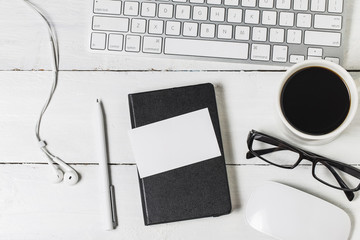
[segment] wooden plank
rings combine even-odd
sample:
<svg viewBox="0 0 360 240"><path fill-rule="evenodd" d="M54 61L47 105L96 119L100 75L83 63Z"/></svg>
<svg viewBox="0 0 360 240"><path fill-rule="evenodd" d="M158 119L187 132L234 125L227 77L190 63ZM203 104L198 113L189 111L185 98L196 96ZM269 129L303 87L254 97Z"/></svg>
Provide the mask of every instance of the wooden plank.
<svg viewBox="0 0 360 240"><path fill-rule="evenodd" d="M360 211L360 203L357 198L350 204L342 192L328 187L316 181L310 174L311 170L309 166L301 166L293 171L266 166L228 166L228 172L233 209L231 214L214 218L208 218L151 226L144 226L142 216L136 166L111 166L112 180L115 186L117 210L119 225L115 231L103 231L101 225L102 210L99 203L98 166L74 166L80 173L82 177L81 181L76 186L68 186L61 184L51 184L45 177L51 172L47 165L20 165L6 164L0 166L0 239L50 240L65 239L132 239L136 240L147 239L242 239L260 240L270 238L251 228L247 223L245 217L246 204L253 189L269 180L287 184L329 201L343 209L349 214L352 222L352 239L360 239L359 215L355 213Z"/></svg>
<svg viewBox="0 0 360 240"><path fill-rule="evenodd" d="M54 1L44 1L34 0L32 1L40 6L54 23L58 35L60 46L60 69L65 70L149 70L155 69L162 70L224 70L285 69L282 67L264 66L210 61L203 61L168 59L142 58L134 57L121 57L117 55L101 54L94 54L87 51L90 27L91 14L91 0L83 1L60 0ZM22 1L3 1L0 9L0 13L2 20L0 27L1 36L0 41L0 70L11 70L18 69L22 70L41 69L51 69L51 57L50 47L47 30L40 17ZM360 63L358 59L360 52L358 45L360 38L358 27L360 24L360 2L355 0L346 0L347 6L346 22L345 53L345 68L353 70L360 70Z"/></svg>
<svg viewBox="0 0 360 240"><path fill-rule="evenodd" d="M42 137L48 142L49 149L60 156L64 161L72 163L97 163L95 151L97 144L94 134L93 113L96 98L102 97L107 115L110 149L110 158L112 163L134 163L127 134L130 127L127 94L137 92L209 82L215 84L224 146L227 163L232 164L251 164L264 162L255 159L245 160L245 155L247 151L246 138L249 131L253 129L269 133L287 140L289 138L280 130L274 105L281 77L285 73L279 72L255 72L251 73L237 72L139 72L132 73L121 72L61 72L58 87L48 111L44 117L41 133ZM0 72L0 132L0 162L45 162L44 157L40 151L35 140L34 130L37 119L52 84L52 74L48 72ZM320 146L303 146L307 149L348 163L359 164L360 150L357 145L360 134L360 117L358 113L353 122L341 136L331 143ZM360 73L353 73L355 79L360 80Z"/></svg>

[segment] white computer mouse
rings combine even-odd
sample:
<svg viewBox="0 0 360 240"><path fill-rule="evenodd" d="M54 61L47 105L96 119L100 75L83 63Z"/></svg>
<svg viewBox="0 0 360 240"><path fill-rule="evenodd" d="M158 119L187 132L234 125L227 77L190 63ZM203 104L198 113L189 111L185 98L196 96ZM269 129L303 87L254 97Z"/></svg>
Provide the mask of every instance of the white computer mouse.
<svg viewBox="0 0 360 240"><path fill-rule="evenodd" d="M259 231L269 235L277 239L286 240L345 240L349 238L351 227L351 222L347 213L338 207L328 202L309 194L291 187L275 182L268 182L253 191L250 198L247 203L246 210L246 218L249 224L254 228Z"/></svg>

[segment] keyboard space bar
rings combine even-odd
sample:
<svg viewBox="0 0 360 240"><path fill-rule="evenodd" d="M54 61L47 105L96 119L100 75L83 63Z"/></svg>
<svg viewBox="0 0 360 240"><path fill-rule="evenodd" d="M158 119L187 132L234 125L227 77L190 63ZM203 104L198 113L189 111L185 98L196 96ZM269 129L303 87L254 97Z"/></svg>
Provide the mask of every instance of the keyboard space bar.
<svg viewBox="0 0 360 240"><path fill-rule="evenodd" d="M236 59L247 59L249 47L247 43L228 42L222 41L196 40L198 39L187 39L165 38L165 44L164 53L172 55L194 56L205 57L223 58Z"/></svg>

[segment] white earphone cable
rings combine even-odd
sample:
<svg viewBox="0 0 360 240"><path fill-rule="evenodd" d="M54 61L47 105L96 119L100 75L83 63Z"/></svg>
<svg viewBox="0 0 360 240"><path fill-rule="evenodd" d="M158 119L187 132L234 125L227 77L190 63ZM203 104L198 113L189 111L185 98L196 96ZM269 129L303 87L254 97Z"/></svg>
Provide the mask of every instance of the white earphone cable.
<svg viewBox="0 0 360 240"><path fill-rule="evenodd" d="M42 17L46 24L48 28L50 40L51 40L51 45L52 49L54 74L53 83L51 89L50 94L45 103L41 111L37 122L35 128L35 134L38 141L41 149L45 154L49 160L49 164L54 164L53 160L56 156L51 153L46 147L46 142L41 139L40 132L41 123L43 116L47 109L50 103L55 92L58 80L59 60L59 50L57 38L55 31L52 25L43 12L35 5L29 1L27 0L23 0Z"/></svg>
<svg viewBox="0 0 360 240"><path fill-rule="evenodd" d="M56 177L55 182L59 182L65 180L67 184L72 185L76 184L79 180L79 176L77 172L71 167L59 158L50 152L46 147L47 143L42 139L40 135L40 131L42 119L52 99L57 86L58 81L59 65L59 48L56 34L55 30L50 22L41 9L28 0L24 0L28 5L40 15L45 22L47 26L51 43L52 52L53 60L53 70L54 76L52 85L50 93L41 111L35 127L35 134L38 141L39 146L42 151L46 156L49 166L55 171Z"/></svg>

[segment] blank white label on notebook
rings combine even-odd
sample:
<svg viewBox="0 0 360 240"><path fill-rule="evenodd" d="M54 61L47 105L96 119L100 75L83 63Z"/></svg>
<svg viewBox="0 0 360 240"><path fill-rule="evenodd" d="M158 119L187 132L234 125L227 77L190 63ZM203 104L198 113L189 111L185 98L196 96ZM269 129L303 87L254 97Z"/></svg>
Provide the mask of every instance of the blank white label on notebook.
<svg viewBox="0 0 360 240"><path fill-rule="evenodd" d="M140 177L142 178L199 162L221 156L221 154L209 112L207 108L164 120L130 130L129 134L134 156L138 169Z"/></svg>

